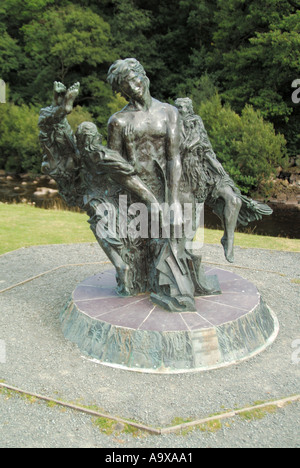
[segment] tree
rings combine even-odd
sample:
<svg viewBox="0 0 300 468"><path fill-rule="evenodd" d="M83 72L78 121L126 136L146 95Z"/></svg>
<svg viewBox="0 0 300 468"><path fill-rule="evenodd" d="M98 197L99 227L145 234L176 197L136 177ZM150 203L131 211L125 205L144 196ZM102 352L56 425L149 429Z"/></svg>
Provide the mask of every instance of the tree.
<svg viewBox="0 0 300 468"><path fill-rule="evenodd" d="M291 102L291 84L294 78L300 75L300 65L298 52L300 44L299 34L300 12L295 8L294 3L286 0L269 0L262 4L261 0L229 0L225 2L219 0L216 15L216 20L218 27L214 34L215 52L211 54L209 68L217 74L222 91L222 96L236 111L241 112L246 103L252 104L254 108L260 110L263 116L274 124L277 131L282 132L288 137L289 149L292 154L296 152L295 117L299 118L299 112Z"/></svg>
<svg viewBox="0 0 300 468"><path fill-rule="evenodd" d="M81 84L81 90L78 103L87 107L98 125L105 126L109 116L109 103L114 100L112 92L106 81L106 74L112 60L116 59L117 55L111 45L112 38L109 24L98 14L87 8L83 8L77 5L70 4L57 7L48 8L32 21L23 25L22 30L27 62L20 74L25 85L22 91L22 95L27 101L35 103L44 103L51 100L53 81L61 81L68 85L79 80Z"/></svg>
<svg viewBox="0 0 300 468"><path fill-rule="evenodd" d="M152 12L152 24L150 29L151 45L156 52L156 56L151 55L152 63L146 63L153 95L163 100L175 98L186 83L200 78L201 74L206 72L206 60L207 50L211 45L213 18L213 13L217 0L201 0L196 2L192 0L150 0L136 2Z"/></svg>
<svg viewBox="0 0 300 468"><path fill-rule="evenodd" d="M252 97L250 101L255 107L261 110L263 116L274 123L277 129L284 132L288 140L290 153L294 156L298 154L300 146L299 124L300 116L300 111L299 106L294 105L291 99L291 85L295 77L300 76L300 59L298 51L300 50L300 9L294 13L285 17L276 24L272 24L269 32L263 33L257 33L255 38L250 40L253 50L257 58L263 58L265 71L264 75L265 89L257 89L257 95Z"/></svg>
<svg viewBox="0 0 300 468"><path fill-rule="evenodd" d="M4 20L6 12L3 4L0 7L0 62L1 78L6 80L12 70L16 70L18 69L21 50L17 42L17 40L10 36L7 30L7 25Z"/></svg>
<svg viewBox="0 0 300 468"><path fill-rule="evenodd" d="M18 173L30 171L36 172L40 172L41 160L41 152L38 139L38 120L39 114L38 110L32 106L28 106L24 105L18 106L10 102L0 106L0 168L9 171Z"/></svg>
<svg viewBox="0 0 300 468"><path fill-rule="evenodd" d="M7 79L7 78L12 70L17 70L19 65L19 57L21 53L21 50L17 43L17 41L10 37L10 35L3 29L0 33L0 63L1 77Z"/></svg>
<svg viewBox="0 0 300 468"><path fill-rule="evenodd" d="M79 76L82 71L84 75L104 63L109 63L112 57L110 46L110 27L101 17L89 10L73 5L63 8L47 10L41 17L22 27L25 45L25 51L31 59L31 72L33 87L39 91L35 95L42 102L45 98L45 87L49 88L49 82L56 80L64 81ZM45 85L45 76L48 80Z"/></svg>

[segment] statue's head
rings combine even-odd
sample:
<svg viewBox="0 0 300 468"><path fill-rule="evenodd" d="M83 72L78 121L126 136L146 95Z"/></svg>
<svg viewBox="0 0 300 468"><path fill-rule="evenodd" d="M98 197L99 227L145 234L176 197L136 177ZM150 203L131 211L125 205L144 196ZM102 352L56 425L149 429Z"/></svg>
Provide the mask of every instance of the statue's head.
<svg viewBox="0 0 300 468"><path fill-rule="evenodd" d="M179 112L183 117L187 115L194 114L193 105L193 103L191 99L189 98L177 98L175 102L175 106L177 107Z"/></svg>
<svg viewBox="0 0 300 468"><path fill-rule="evenodd" d="M101 144L102 140L102 137L99 132L96 125L91 122L82 122L78 127L76 133L76 139L78 148L82 155L87 150L93 150L96 144Z"/></svg>
<svg viewBox="0 0 300 468"><path fill-rule="evenodd" d="M118 60L110 67L107 79L112 87L113 91L118 92L124 97L128 99L137 99L143 95L144 91L150 87L150 82L141 63L133 58L128 58L123 60Z"/></svg>

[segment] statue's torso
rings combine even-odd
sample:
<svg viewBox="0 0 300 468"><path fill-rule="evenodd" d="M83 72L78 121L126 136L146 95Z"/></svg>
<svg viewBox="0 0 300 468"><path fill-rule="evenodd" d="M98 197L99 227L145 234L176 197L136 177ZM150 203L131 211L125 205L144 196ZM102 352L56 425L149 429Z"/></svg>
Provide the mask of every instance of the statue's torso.
<svg viewBox="0 0 300 468"><path fill-rule="evenodd" d="M127 159L128 157L127 149L130 144L130 139L123 131L129 124L133 130L133 143L135 159L135 168L138 175L144 182L161 201L165 201L166 166L167 158L167 145L168 123L167 105L153 99L151 108L147 111L131 109L128 105L123 111L118 114L118 123L123 134L123 138L121 152L123 157Z"/></svg>

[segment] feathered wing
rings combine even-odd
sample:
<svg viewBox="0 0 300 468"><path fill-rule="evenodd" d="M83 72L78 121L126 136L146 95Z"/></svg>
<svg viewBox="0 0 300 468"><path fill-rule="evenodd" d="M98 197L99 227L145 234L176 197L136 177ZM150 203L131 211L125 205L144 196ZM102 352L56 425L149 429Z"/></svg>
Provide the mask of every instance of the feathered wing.
<svg viewBox="0 0 300 468"><path fill-rule="evenodd" d="M263 216L268 216L272 214L273 210L269 206L264 203L250 199L244 195L240 195L242 202L242 206L239 215L238 219L238 223L243 226L247 226L250 222L254 221L261 220Z"/></svg>

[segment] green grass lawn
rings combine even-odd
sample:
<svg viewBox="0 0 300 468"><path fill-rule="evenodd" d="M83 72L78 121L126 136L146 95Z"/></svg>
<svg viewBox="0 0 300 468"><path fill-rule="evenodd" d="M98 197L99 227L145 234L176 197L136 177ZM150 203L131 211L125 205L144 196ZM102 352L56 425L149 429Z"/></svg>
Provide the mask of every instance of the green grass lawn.
<svg viewBox="0 0 300 468"><path fill-rule="evenodd" d="M84 214L67 211L41 209L28 205L9 205L0 203L0 255L22 247L27 247L35 245L80 243L89 242L96 242L87 222L88 217ZM250 234L236 233L235 240L235 245L246 248L259 248L290 251L300 251L300 240L296 239L288 239L254 235ZM205 229L205 243L211 244L215 244L219 243L222 235L221 231Z"/></svg>
<svg viewBox="0 0 300 468"><path fill-rule="evenodd" d="M35 245L73 243L94 242L95 239L87 223L88 218L87 215L68 211L50 210L41 209L28 205L8 205L0 203L0 216L1 220L0 229L0 254L1 254L23 247L27 247Z"/></svg>

